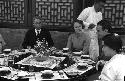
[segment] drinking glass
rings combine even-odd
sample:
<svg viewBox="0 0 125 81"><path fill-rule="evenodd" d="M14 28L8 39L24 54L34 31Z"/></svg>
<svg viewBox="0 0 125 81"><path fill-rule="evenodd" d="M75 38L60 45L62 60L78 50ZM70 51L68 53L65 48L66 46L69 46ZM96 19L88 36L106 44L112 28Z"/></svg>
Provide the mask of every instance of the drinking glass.
<svg viewBox="0 0 125 81"><path fill-rule="evenodd" d="M13 67L14 65L14 60L8 60L8 66Z"/></svg>

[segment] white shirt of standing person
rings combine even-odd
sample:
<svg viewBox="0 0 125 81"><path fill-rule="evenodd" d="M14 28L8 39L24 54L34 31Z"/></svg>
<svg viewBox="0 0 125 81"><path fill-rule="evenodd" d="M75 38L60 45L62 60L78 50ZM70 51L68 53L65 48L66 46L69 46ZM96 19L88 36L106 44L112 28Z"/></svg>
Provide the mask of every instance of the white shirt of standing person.
<svg viewBox="0 0 125 81"><path fill-rule="evenodd" d="M77 19L80 20L82 20L84 25L85 25L85 29L89 29L88 28L90 24L95 24L96 26L98 22L102 20L102 13L100 12L96 12L94 6L86 8L80 13L80 14ZM96 30L96 28L92 28L95 30Z"/></svg>
<svg viewBox="0 0 125 81"><path fill-rule="evenodd" d="M82 20L84 25L85 25L85 29L89 29L88 28L90 24L94 24L96 26L88 31L84 31L87 32L90 37L91 41L90 42L89 52L90 56L91 59L96 61L98 56L99 56L99 51L98 40L96 28L97 23L102 20L102 13L100 12L96 12L94 6L86 8L85 8L80 14L77 19L80 20Z"/></svg>
<svg viewBox="0 0 125 81"><path fill-rule="evenodd" d="M125 81L125 55L123 54L117 54L110 59L112 60L110 60L105 64L103 69L102 70L101 75L98 77L102 80L100 81Z"/></svg>

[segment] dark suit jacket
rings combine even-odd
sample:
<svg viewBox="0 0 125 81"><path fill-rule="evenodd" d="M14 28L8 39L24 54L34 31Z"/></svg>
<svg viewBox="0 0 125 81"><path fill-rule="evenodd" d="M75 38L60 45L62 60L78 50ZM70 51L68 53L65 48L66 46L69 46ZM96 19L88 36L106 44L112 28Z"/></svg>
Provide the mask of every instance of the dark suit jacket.
<svg viewBox="0 0 125 81"><path fill-rule="evenodd" d="M28 30L25 36L24 40L22 44L23 48L25 49L28 47L26 46L31 46L32 49L36 43L36 42L39 37L40 42L44 37L47 42L48 42L48 46L51 47L54 45L53 41L51 37L51 35L49 31L45 29L41 29L40 35L38 36L36 36L35 29L35 28Z"/></svg>

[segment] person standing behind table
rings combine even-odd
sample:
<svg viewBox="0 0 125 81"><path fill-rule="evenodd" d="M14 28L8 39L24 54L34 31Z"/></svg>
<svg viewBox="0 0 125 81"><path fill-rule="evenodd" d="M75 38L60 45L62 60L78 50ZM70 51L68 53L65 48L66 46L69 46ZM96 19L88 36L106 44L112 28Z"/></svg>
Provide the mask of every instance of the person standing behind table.
<svg viewBox="0 0 125 81"><path fill-rule="evenodd" d="M82 21L81 21L78 20L74 22L74 30L75 32L69 36L66 48L70 48L69 49L71 52L76 51L82 51L83 54L87 54L88 52L89 45L90 41L89 36L88 36L82 31L83 29L83 25Z"/></svg>
<svg viewBox="0 0 125 81"><path fill-rule="evenodd" d="M48 48L49 46L50 48L54 46L53 40L52 40L50 32L44 28L43 27L43 23L41 17L37 16L33 18L33 27L35 27L27 31L26 35L25 36L24 40L22 44L22 47L26 49L28 47L34 48L34 45L38 44L35 42L39 41L37 40L42 41L44 37L46 42L47 40L48 44Z"/></svg>
<svg viewBox="0 0 125 81"><path fill-rule="evenodd" d="M106 35L109 35L113 33L110 33L111 29L112 29L111 24L108 20L102 20L97 23L97 28L96 26L98 36L99 48L99 55L98 60L107 60L107 61L111 58L106 56L105 56L102 51L102 45L103 47L102 43L102 39L105 38Z"/></svg>
<svg viewBox="0 0 125 81"><path fill-rule="evenodd" d="M2 53L2 50L3 48L6 44L1 34L0 35L0 53Z"/></svg>
<svg viewBox="0 0 125 81"><path fill-rule="evenodd" d="M104 7L106 0L95 0L95 2L93 6L91 7L85 8L80 14L77 19L80 20L82 20L84 25L85 25L85 30L88 30L86 32L88 33L91 39L89 50L90 58L95 61L96 61L98 56L99 56L99 51L98 42L98 38L96 32L96 26L98 22L102 20L102 16L101 9Z"/></svg>

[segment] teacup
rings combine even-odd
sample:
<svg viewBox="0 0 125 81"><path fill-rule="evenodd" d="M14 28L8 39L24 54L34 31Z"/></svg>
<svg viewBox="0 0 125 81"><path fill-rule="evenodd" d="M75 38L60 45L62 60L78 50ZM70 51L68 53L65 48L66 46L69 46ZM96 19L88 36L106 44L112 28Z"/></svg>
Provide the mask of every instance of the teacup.
<svg viewBox="0 0 125 81"><path fill-rule="evenodd" d="M67 53L69 50L69 48L63 48L63 53Z"/></svg>
<svg viewBox="0 0 125 81"><path fill-rule="evenodd" d="M44 70L43 73L46 74L52 74L54 72L51 70Z"/></svg>
<svg viewBox="0 0 125 81"><path fill-rule="evenodd" d="M5 49L2 51L6 54L9 54L11 51L11 49Z"/></svg>

